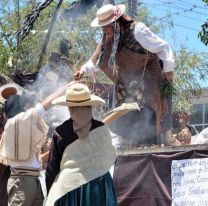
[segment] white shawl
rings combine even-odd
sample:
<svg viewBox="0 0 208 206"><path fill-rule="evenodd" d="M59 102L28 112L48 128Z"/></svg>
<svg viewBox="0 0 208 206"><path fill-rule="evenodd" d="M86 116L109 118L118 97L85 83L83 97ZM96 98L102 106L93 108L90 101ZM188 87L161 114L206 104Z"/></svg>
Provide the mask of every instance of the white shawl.
<svg viewBox="0 0 208 206"><path fill-rule="evenodd" d="M46 206L50 206L54 205L55 201L60 198L67 193L89 182L94 179L103 175L108 172L110 168L114 163L116 159L116 155L114 147L112 145L112 139L108 127L104 125L95 129L91 131L87 137L82 139L78 139L68 146L65 150L63 154L61 163L60 168L60 172L57 176L49 192L47 199Z"/></svg>

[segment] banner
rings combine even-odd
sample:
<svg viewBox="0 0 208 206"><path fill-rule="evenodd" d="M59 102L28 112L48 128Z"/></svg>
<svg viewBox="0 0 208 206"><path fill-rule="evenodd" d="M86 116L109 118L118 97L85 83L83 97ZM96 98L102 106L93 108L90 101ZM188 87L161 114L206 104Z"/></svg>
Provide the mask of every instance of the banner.
<svg viewBox="0 0 208 206"><path fill-rule="evenodd" d="M208 158L204 158L200 159L191 159L177 160L173 160L171 166L171 174L172 196L172 206L208 206Z"/></svg>

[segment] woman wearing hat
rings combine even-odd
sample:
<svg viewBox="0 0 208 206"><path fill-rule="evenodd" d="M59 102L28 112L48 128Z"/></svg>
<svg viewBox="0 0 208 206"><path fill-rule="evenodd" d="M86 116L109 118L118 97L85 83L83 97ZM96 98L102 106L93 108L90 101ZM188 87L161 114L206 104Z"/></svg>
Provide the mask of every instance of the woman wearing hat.
<svg viewBox="0 0 208 206"><path fill-rule="evenodd" d="M97 11L97 15L90 25L93 27L102 27L103 31L103 36L102 41L98 46L95 52L87 63L83 65L79 71L75 72L74 77L76 79L80 79L85 73L94 72L101 70L116 84L116 95L117 105L120 105L125 102L137 102L140 107L144 109L139 113L134 112L128 114L128 119L131 118L136 119L137 125L141 118L143 120L141 124L135 128L146 128L147 131L142 131L142 138L148 138L153 139L155 134L159 134L161 125L159 125L167 110L167 103L166 98L161 98L160 85L164 78L171 82L173 76L174 58L172 50L168 43L151 32L150 29L140 22L135 22L129 17L124 15L125 5L114 5L108 4L103 6ZM172 124L167 125L166 121L166 130L171 129ZM135 123L134 121L129 124L130 128ZM140 138L136 130L137 138ZM168 121L170 124L171 120Z"/></svg>
<svg viewBox="0 0 208 206"><path fill-rule="evenodd" d="M56 99L51 103L58 105L67 106L70 112L71 118L56 128L56 132L53 137L50 150L48 163L46 171L46 182L48 193L46 204L46 206L98 206L116 206L117 204L112 179L109 170L114 163L116 159L115 149L112 145L112 139L108 128L101 122L93 119L92 112L92 107L102 105L104 104L104 100L97 96L91 95L88 87L80 83L78 83L69 87L66 91L66 95Z"/></svg>

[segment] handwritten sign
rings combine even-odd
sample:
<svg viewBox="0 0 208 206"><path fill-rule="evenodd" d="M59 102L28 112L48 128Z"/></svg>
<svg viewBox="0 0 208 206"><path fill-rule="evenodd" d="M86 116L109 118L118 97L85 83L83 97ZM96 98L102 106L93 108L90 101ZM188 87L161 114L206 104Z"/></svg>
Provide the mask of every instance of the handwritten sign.
<svg viewBox="0 0 208 206"><path fill-rule="evenodd" d="M171 169L171 173L172 195L172 206L208 206L208 158L204 158L200 159L194 159L176 160L172 161Z"/></svg>

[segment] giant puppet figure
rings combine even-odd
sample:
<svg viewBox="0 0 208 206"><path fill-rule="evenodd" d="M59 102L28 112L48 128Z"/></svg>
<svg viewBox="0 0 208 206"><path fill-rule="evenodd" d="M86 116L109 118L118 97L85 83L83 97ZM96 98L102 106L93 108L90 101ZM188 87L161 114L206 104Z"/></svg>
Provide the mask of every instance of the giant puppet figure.
<svg viewBox="0 0 208 206"><path fill-rule="evenodd" d="M173 77L174 59L172 49L168 43L151 32L151 30L142 23L133 21L129 16L124 15L125 5L114 5L108 4L103 6L97 11L97 15L90 25L93 27L102 27L103 33L103 37L101 42L88 62L82 66L80 70L75 72L74 77L76 79L80 79L85 73L102 71L116 84L116 105L118 106L124 103L128 103L137 102L140 108L142 108L141 112L135 111L129 113L116 122L112 128L112 130L119 134L127 137L131 134L136 135L137 140L146 139L152 139L161 132L161 124L162 120L165 120L164 129L164 133L168 133L172 128L172 124L170 116L170 112L168 112L168 106L166 97L161 97L160 83L164 81L164 77L167 81L171 82ZM174 143L174 140L170 134L166 141L169 143ZM164 119L167 114L169 114L167 121Z"/></svg>

